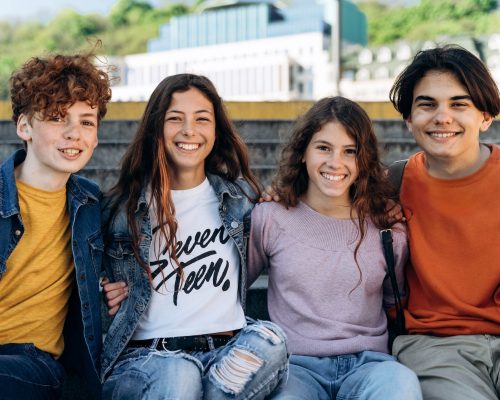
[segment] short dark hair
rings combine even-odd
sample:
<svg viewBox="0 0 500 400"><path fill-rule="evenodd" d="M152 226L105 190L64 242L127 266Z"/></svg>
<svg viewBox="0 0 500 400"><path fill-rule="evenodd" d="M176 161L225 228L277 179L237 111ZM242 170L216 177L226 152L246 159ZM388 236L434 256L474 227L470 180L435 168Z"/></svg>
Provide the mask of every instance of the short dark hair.
<svg viewBox="0 0 500 400"><path fill-rule="evenodd" d="M474 105L479 110L487 113L494 117L500 113L500 99L499 90L489 71L482 61L469 51L457 45L447 45L445 46L418 52L411 63L401 73L397 78L390 91L389 97L397 111L401 113L405 120L409 118L413 101L413 94L416 84L430 71L440 71L452 73L468 92Z"/></svg>

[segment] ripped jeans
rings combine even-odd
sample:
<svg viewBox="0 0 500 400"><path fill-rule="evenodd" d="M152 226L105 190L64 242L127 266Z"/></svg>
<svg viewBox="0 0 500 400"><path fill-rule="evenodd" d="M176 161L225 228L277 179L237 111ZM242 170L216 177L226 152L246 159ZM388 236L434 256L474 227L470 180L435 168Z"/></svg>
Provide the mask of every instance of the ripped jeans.
<svg viewBox="0 0 500 400"><path fill-rule="evenodd" d="M237 400L242 399L263 399L277 387L288 368L288 359L285 335L277 325L267 321L258 321L245 326L227 345L208 352L191 352L158 350L150 348L126 348L120 356L110 375L103 384L103 400L164 400L217 399L229 398Z"/></svg>

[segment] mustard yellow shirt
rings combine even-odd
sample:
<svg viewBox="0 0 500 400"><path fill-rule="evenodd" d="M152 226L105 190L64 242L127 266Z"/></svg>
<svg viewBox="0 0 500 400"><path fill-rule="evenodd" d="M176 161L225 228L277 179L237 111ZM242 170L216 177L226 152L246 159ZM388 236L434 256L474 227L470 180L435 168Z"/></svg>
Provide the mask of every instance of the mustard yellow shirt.
<svg viewBox="0 0 500 400"><path fill-rule="evenodd" d="M52 193L16 181L20 210L25 231L20 241L7 260L7 269L0 281L0 344L13 343L34 343L36 347L57 357L61 356L64 346L62 333L72 287L74 266L71 249L71 233L69 217L66 205L66 188Z"/></svg>

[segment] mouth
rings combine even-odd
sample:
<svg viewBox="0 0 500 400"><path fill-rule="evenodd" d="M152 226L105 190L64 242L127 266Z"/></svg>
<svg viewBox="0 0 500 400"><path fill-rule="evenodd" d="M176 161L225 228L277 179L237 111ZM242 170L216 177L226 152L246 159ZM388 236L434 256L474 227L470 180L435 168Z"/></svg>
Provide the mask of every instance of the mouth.
<svg viewBox="0 0 500 400"><path fill-rule="evenodd" d="M446 139L452 137L453 137L459 134L459 132L440 132L430 131L432 132L428 132L428 135L432 137L432 138L441 139Z"/></svg>
<svg viewBox="0 0 500 400"><path fill-rule="evenodd" d="M65 155L72 157L74 157L78 155L82 152L82 150L73 148L65 148L63 149L59 149L59 151L63 153Z"/></svg>
<svg viewBox="0 0 500 400"><path fill-rule="evenodd" d="M200 144L196 143L191 143L177 142L176 145L176 147L186 151L193 151L197 150L200 146Z"/></svg>
<svg viewBox="0 0 500 400"><path fill-rule="evenodd" d="M333 182L339 182L347 178L347 175L345 174L330 174L325 172L321 172L321 176L327 180Z"/></svg>

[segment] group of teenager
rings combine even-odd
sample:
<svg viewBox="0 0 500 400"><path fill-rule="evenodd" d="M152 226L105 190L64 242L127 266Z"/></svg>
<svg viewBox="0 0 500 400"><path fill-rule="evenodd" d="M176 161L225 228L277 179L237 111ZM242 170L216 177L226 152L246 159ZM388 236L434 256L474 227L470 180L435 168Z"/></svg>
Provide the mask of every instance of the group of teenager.
<svg viewBox="0 0 500 400"><path fill-rule="evenodd" d="M93 66L91 54L31 59L10 77L13 120L25 145L0 166L0 397L7 399L49 399L58 397L68 369L77 369L96 399L365 399L494 400L500 397L500 262L496 244L500 231L500 146L479 141L500 111L500 92L484 64L469 51L453 45L419 52L393 85L390 98L422 150L405 162L400 188L395 188L380 160L376 135L368 115L358 104L340 96L320 99L296 122L285 145L272 187L273 199L259 203L262 191L249 166L248 150L236 130L213 84L206 77L183 73L165 78L152 94L122 164L118 182L104 197L93 182L74 174L87 164L97 143L97 131L111 96L108 75ZM244 315L247 289L265 269L268 273L268 305L270 321L254 320ZM406 332L389 344L388 316L394 318L395 288L403 295ZM388 278L388 265L380 235L391 231L395 282ZM100 282L112 321L102 344Z"/></svg>

